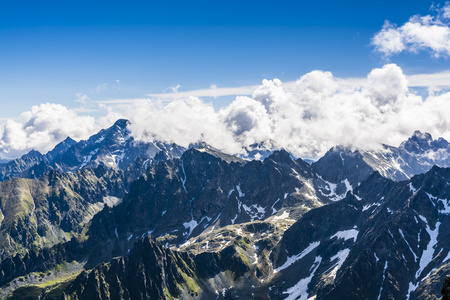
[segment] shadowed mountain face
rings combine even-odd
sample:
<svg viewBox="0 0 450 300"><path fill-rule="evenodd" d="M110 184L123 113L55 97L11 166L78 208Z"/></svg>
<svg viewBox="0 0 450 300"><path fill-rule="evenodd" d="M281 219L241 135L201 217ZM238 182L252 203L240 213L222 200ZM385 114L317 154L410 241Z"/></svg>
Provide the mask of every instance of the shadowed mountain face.
<svg viewBox="0 0 450 300"><path fill-rule="evenodd" d="M431 166L448 164L448 144L444 139L432 140L430 135L417 132L397 148L388 146L376 152L335 147L311 165L300 159L295 159L286 151L266 151L263 143L250 146L251 156L265 159L251 161L223 153L202 142L190 146L188 150L173 144L159 142L145 143L134 140L127 128L128 120L119 120L111 127L78 144L69 138L45 155L33 151L19 159L0 166L0 213L0 299L13 292L11 299L23 299L31 295L37 299L63 299L65 295L74 299L137 299L142 298L171 299L309 299L433 299L438 296L444 279L450 268L450 238L446 232L450 207L450 170Z"/></svg>
<svg viewBox="0 0 450 300"><path fill-rule="evenodd" d="M138 240L128 254L96 267L91 272L84 272L70 282L67 292L77 299L106 299L113 294L116 299L136 299L131 295L146 297L153 295L162 299L177 297L184 299L224 299L241 297L251 299L299 299L315 297L319 299L433 299L439 297L443 281L450 267L450 245L448 235L450 204L450 169L433 168L427 173L402 182L394 182L374 173L343 200L310 210L284 232L279 225L282 220L273 217L266 220L231 225L204 232L200 236L189 239L198 242L181 247L182 251L175 251L148 237ZM278 231L279 237L272 235Z"/></svg>
<svg viewBox="0 0 450 300"><path fill-rule="evenodd" d="M129 193L120 205L111 209L105 209L94 218L87 234L93 240L107 241L106 245L98 244L93 252L99 258L116 256L129 250L136 239L150 233L161 238L168 245L179 245L204 232L216 229L224 226L266 219L274 215L280 215L287 210L293 218L297 218L310 209L324 205L314 195L310 166L302 161L293 161L286 151L276 152L263 161L246 162L234 157L205 148L197 149L192 148L184 153L182 158L159 163L150 167L142 177L131 185Z"/></svg>
<svg viewBox="0 0 450 300"><path fill-rule="evenodd" d="M428 173L414 177L410 180L396 183L388 180L375 173L370 177L342 201L310 211L286 232L281 242L275 265L279 273L272 292L276 294L316 296L320 299L423 299L429 297L439 297L444 275L449 267L450 242L446 228L450 225L450 187L450 170L433 167ZM303 278L303 289L299 288L299 281Z"/></svg>

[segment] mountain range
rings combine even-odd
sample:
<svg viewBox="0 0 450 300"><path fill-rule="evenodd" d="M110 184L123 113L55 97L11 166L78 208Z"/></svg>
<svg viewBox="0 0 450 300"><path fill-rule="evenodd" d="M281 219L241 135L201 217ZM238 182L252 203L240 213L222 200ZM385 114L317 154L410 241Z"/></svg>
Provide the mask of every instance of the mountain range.
<svg viewBox="0 0 450 300"><path fill-rule="evenodd" d="M244 155L230 155L200 141L185 148L170 142L159 141L145 142L136 140L128 130L128 120L118 120L112 127L103 130L84 141L77 142L68 138L44 155L34 150L20 158L0 165L0 297L11 299L351 299L438 299L443 282L450 268L450 238L446 229L450 224L450 144L444 139L433 140L430 134L417 131L398 147L382 145L376 150L353 149L347 146L335 146L314 163L295 158L285 150L274 150L271 141L248 146Z"/></svg>

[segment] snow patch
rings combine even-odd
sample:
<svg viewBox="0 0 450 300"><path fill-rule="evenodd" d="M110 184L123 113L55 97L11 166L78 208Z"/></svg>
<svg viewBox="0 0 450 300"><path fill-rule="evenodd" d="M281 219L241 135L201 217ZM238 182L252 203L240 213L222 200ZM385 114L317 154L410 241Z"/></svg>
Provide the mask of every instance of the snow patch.
<svg viewBox="0 0 450 300"><path fill-rule="evenodd" d="M429 274L434 271L434 269L429 272L426 276L422 276L423 271L429 264L433 259L433 255L435 251L435 247L437 243L437 239L439 232L439 228L441 224L440 222L437 222L434 230L431 230L426 220L426 218L418 214L419 218L425 222L426 226L426 230L430 237L430 241L427 246L427 247L423 252L420 258L419 267L415 275L416 283L410 282L408 292L406 299L409 299L411 293L416 290L421 281L428 277ZM420 276L423 278L419 281L417 281Z"/></svg>
<svg viewBox="0 0 450 300"><path fill-rule="evenodd" d="M401 229L399 227L399 231L404 240L408 246L410 250L414 257L414 258L416 262L418 258L414 251L412 249L410 245L406 239Z"/></svg>
<svg viewBox="0 0 450 300"><path fill-rule="evenodd" d="M182 161L181 165L183 174L184 176L184 180L180 175L180 179L182 183L183 188L185 191L187 195L187 190L185 186L186 180L187 180L187 176L185 172L184 166L184 162Z"/></svg>
<svg viewBox="0 0 450 300"><path fill-rule="evenodd" d="M266 212L265 208L262 207L256 204L249 206L242 204L242 206L247 214L250 216L252 222L253 221L256 219L261 219L265 216Z"/></svg>
<svg viewBox="0 0 450 300"><path fill-rule="evenodd" d="M103 203L109 207L113 207L121 203L122 202L122 198L115 197L111 196L107 196L103 197Z"/></svg>
<svg viewBox="0 0 450 300"><path fill-rule="evenodd" d="M383 278L382 280L380 289L378 299L379 300L381 299L381 295L383 287L383 284L385 280L386 272L388 265L388 261L386 261L385 264L383 272Z"/></svg>
<svg viewBox="0 0 450 300"><path fill-rule="evenodd" d="M320 256L316 257L312 267L312 269L309 277L302 279L295 285L284 292L282 293L285 294L289 294L289 296L284 300L307 300L308 298L308 286L310 283L314 275L322 260L323 259Z"/></svg>
<svg viewBox="0 0 450 300"><path fill-rule="evenodd" d="M184 225L185 229L188 229L189 227L189 233L187 237L189 237L192 233L194 229L198 226L198 224L195 220L191 220L191 221L183 223L183 227Z"/></svg>
<svg viewBox="0 0 450 300"><path fill-rule="evenodd" d="M449 260L450 258L450 250L445 258L444 257L443 263Z"/></svg>
<svg viewBox="0 0 450 300"><path fill-rule="evenodd" d="M381 204L379 203L374 203L370 204L364 205L362 211L365 211L369 209L374 206L381 206Z"/></svg>
<svg viewBox="0 0 450 300"><path fill-rule="evenodd" d="M413 193L411 194L415 194L417 191L417 189L413 187L412 182L411 181L409 184L410 191Z"/></svg>
<svg viewBox="0 0 450 300"><path fill-rule="evenodd" d="M281 200L278 198L271 207L272 211L272 215L277 213L279 211L273 207ZM287 193L286 192L284 200L285 198L286 200L286 197Z"/></svg>
<svg viewBox="0 0 450 300"><path fill-rule="evenodd" d="M287 268L296 262L304 257L320 245L320 242L312 242L314 243L310 243L308 247L304 249L301 253L297 254L298 255L288 257L286 261L283 265L279 267L274 270L275 273L279 272Z"/></svg>
<svg viewBox="0 0 450 300"><path fill-rule="evenodd" d="M230 190L228 194L227 198L231 198L230 197L235 190L234 188Z"/></svg>
<svg viewBox="0 0 450 300"><path fill-rule="evenodd" d="M437 243L437 239L439 232L440 222L437 222L434 230L431 230L427 223L426 226L426 230L430 237L430 241L427 246L427 247L423 252L420 259L418 272L417 270L416 274L416 278L419 278L426 266L432 261L434 252L435 252L435 246ZM419 217L421 217L420 214Z"/></svg>
<svg viewBox="0 0 450 300"><path fill-rule="evenodd" d="M377 264L379 260L380 260L377 256L375 252L373 253L376 260L376 262Z"/></svg>
<svg viewBox="0 0 450 300"><path fill-rule="evenodd" d="M348 180L349 179L342 180L341 182L337 183L332 183L325 180L321 177L322 176L317 175L319 179L323 181L326 185L324 190L329 191L329 194L323 193L321 189L319 187L319 192L324 196L328 198L332 201L338 201L343 199L349 191L353 191L353 189L351 185ZM346 187L346 191L341 194L337 194L336 192L337 186L340 184L344 184Z"/></svg>
<svg viewBox="0 0 450 300"><path fill-rule="evenodd" d="M330 237L330 239L334 239L332 238L336 237L339 239L343 238L342 239L346 240L353 239L355 243L356 242L359 231L355 229L349 229L351 230L346 230L337 232L337 233Z"/></svg>
<svg viewBox="0 0 450 300"><path fill-rule="evenodd" d="M339 270L345 261L348 256L350 252L350 249L344 249L340 251L337 254L330 258L330 262L337 260L335 267L333 269L328 275L334 279L336 276L337 271Z"/></svg>
<svg viewBox="0 0 450 300"><path fill-rule="evenodd" d="M447 199L439 199L439 202L441 202L444 208L443 209L439 209L439 212L442 213L446 214L450 214L450 206Z"/></svg>
<svg viewBox="0 0 450 300"><path fill-rule="evenodd" d="M276 220L274 221L286 219L289 217L289 213L286 211L284 211L281 215L277 216L276 216L272 219Z"/></svg>
<svg viewBox="0 0 450 300"><path fill-rule="evenodd" d="M236 187L236 189L238 192L239 198L241 198L245 196L245 192L244 194L241 189L240 185L239 183Z"/></svg>

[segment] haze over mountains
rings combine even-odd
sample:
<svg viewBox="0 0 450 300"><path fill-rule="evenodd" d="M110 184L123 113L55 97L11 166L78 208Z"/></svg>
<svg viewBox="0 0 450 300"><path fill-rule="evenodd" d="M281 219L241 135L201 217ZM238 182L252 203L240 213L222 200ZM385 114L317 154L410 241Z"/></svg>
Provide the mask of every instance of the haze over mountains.
<svg viewBox="0 0 450 300"><path fill-rule="evenodd" d="M0 273L1 297L52 299L135 299L140 298L227 299L239 297L263 299L343 299L420 299L438 297L446 273L450 267L450 240L445 232L450 211L449 143L441 138L433 140L431 135L417 131L398 147L384 145L375 151L335 146L316 162L308 163L282 150L270 148L271 142L249 145L241 157L226 154L203 142L196 143L187 148L163 141L143 142L131 136L128 121L122 119L84 141L76 142L69 137L46 154L32 151L18 159L0 165L0 218Z"/></svg>

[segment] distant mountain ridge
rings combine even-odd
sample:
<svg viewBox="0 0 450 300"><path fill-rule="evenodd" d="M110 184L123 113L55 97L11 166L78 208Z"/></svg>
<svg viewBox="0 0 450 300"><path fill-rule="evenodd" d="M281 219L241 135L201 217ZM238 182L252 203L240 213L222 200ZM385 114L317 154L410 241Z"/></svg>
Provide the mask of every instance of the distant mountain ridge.
<svg viewBox="0 0 450 300"><path fill-rule="evenodd" d="M319 178L316 182L316 187L319 192L319 196L324 195L335 201L344 198L347 192L354 189L361 183L371 174L376 171L380 173L383 177L396 181L407 180L415 175L424 173L428 171L435 165L441 167L450 167L450 144L444 139L433 140L430 134L417 131L406 141L402 142L398 148L393 146L383 145L381 150L369 150L353 149L349 147L336 146L331 149L321 158L312 164L313 169Z"/></svg>
<svg viewBox="0 0 450 300"><path fill-rule="evenodd" d="M88 139L76 142L69 137L58 145L53 149L44 155L37 151L33 150L19 158L0 165L0 181L10 178L18 177L31 178L37 178L43 175L48 170L55 169L64 172L73 172L81 169L85 167L96 167L100 165L110 168L115 168L124 170L139 158L143 164L148 165L155 161L175 157L179 157L187 149L173 143L155 141L151 142L146 142L136 141L131 135L127 127L129 123L129 120L119 119L110 128L102 130Z"/></svg>

